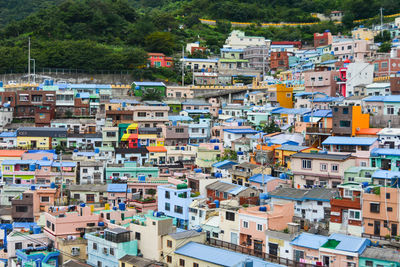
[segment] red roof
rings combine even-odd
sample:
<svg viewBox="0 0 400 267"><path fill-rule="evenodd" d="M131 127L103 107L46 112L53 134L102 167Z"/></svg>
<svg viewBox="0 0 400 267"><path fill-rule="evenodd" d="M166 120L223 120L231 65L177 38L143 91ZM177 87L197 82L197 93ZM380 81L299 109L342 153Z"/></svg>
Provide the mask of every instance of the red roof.
<svg viewBox="0 0 400 267"><path fill-rule="evenodd" d="M148 146L146 147L149 152L167 152L167 149L163 146Z"/></svg>
<svg viewBox="0 0 400 267"><path fill-rule="evenodd" d="M21 157L26 151L27 150L0 150L0 157Z"/></svg>
<svg viewBox="0 0 400 267"><path fill-rule="evenodd" d="M378 132L382 130L382 128L363 128L356 131L356 135L377 135Z"/></svg>
<svg viewBox="0 0 400 267"><path fill-rule="evenodd" d="M165 54L161 53L148 53L149 56L165 56Z"/></svg>

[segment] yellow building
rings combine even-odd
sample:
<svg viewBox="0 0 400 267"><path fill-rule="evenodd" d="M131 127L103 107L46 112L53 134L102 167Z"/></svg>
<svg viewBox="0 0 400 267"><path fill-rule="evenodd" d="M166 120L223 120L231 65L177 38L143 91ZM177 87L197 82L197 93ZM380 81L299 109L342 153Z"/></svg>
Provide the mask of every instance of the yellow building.
<svg viewBox="0 0 400 267"><path fill-rule="evenodd" d="M292 169L291 168L290 156L299 152L308 153L316 153L320 150L319 149L311 147L304 146L290 145L282 145L282 146L275 148L274 161L277 165L288 169Z"/></svg>
<svg viewBox="0 0 400 267"><path fill-rule="evenodd" d="M147 149L149 152L149 162L156 165L159 164L164 164L166 163L167 153L167 149L163 146L148 146Z"/></svg>
<svg viewBox="0 0 400 267"><path fill-rule="evenodd" d="M277 101L280 105L280 107L289 108L293 108L293 87L288 86L284 84L277 84L276 87L276 93Z"/></svg>
<svg viewBox="0 0 400 267"><path fill-rule="evenodd" d="M126 255L120 259L119 260L119 267L142 267L144 266L149 267L164 266L163 264L157 263L149 259L148 259L141 257L130 255Z"/></svg>
<svg viewBox="0 0 400 267"><path fill-rule="evenodd" d="M87 250L86 252L87 244L87 240L83 238L71 239L61 238L57 238L57 249L60 250L60 263L63 263L67 261L72 259L86 261L87 259Z"/></svg>
<svg viewBox="0 0 400 267"><path fill-rule="evenodd" d="M51 149L51 138L49 137L45 137L21 136L17 136L17 146L18 148L27 149L42 149L46 150L47 149Z"/></svg>
<svg viewBox="0 0 400 267"><path fill-rule="evenodd" d="M376 36L378 32L367 28L363 28L359 27L360 28L357 28L352 31L352 35L353 39L358 40L373 40L375 36Z"/></svg>
<svg viewBox="0 0 400 267"><path fill-rule="evenodd" d="M190 231L178 232L167 235L162 237L162 245L163 249L162 252L163 258L163 262L167 264L167 266L181 266L183 265L178 265L181 258L181 256L174 253L176 250L190 242L191 243L204 243L206 239L206 235L205 232L198 232L194 230L188 230ZM190 265L190 259L186 262L189 263L182 266L196 266L191 263ZM213 265L208 265L211 266Z"/></svg>

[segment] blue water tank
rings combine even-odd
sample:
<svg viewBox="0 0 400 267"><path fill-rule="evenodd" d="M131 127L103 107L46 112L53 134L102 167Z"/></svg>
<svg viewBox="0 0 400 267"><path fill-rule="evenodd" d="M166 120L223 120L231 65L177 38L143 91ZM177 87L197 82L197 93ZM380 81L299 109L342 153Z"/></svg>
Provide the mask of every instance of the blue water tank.
<svg viewBox="0 0 400 267"><path fill-rule="evenodd" d="M77 93L76 96L76 98L80 98L80 93Z"/></svg>
<svg viewBox="0 0 400 267"><path fill-rule="evenodd" d="M41 232L41 227L39 226L33 226L33 230L32 228L33 234L40 234Z"/></svg>
<svg viewBox="0 0 400 267"><path fill-rule="evenodd" d="M54 80L50 80L50 84L51 86L54 85Z"/></svg>
<svg viewBox="0 0 400 267"><path fill-rule="evenodd" d="M194 171L196 173L201 173L202 171L202 169L200 168L195 168Z"/></svg>
<svg viewBox="0 0 400 267"><path fill-rule="evenodd" d="M73 152L77 153L78 151L78 149L74 149Z"/></svg>
<svg viewBox="0 0 400 267"><path fill-rule="evenodd" d="M181 147L181 150L185 150L185 147Z"/></svg>
<svg viewBox="0 0 400 267"><path fill-rule="evenodd" d="M37 169L38 167L38 170L41 170L41 165L38 165Z"/></svg>
<svg viewBox="0 0 400 267"><path fill-rule="evenodd" d="M260 193L260 194L259 198L264 200L267 199L268 199L268 194L266 193Z"/></svg>
<svg viewBox="0 0 400 267"><path fill-rule="evenodd" d="M279 177L281 178L279 179L287 179L287 174L283 173L281 173Z"/></svg>
<svg viewBox="0 0 400 267"><path fill-rule="evenodd" d="M115 224L115 220L110 220L111 225L112 224Z"/></svg>
<svg viewBox="0 0 400 267"><path fill-rule="evenodd" d="M80 207L85 207L87 205L84 203L80 203Z"/></svg>
<svg viewBox="0 0 400 267"><path fill-rule="evenodd" d="M367 182L362 182L362 187L365 188L363 187L368 187L369 183Z"/></svg>
<svg viewBox="0 0 400 267"><path fill-rule="evenodd" d="M259 206L259 211L266 212L267 211L267 207L263 206L261 206L260 208Z"/></svg>
<svg viewBox="0 0 400 267"><path fill-rule="evenodd" d="M212 139L211 138L210 143L216 143L216 139Z"/></svg>
<svg viewBox="0 0 400 267"><path fill-rule="evenodd" d="M216 174L215 172L215 177L218 178L222 178L222 174L218 172Z"/></svg>
<svg viewBox="0 0 400 267"><path fill-rule="evenodd" d="M125 203L119 203L119 208L122 212L123 211L127 208L126 207Z"/></svg>
<svg viewBox="0 0 400 267"><path fill-rule="evenodd" d="M113 210L117 210L117 207L115 206L114 205Z"/></svg>
<svg viewBox="0 0 400 267"><path fill-rule="evenodd" d="M49 85L49 80L45 79L47 80L44 80L44 85L47 86Z"/></svg>
<svg viewBox="0 0 400 267"><path fill-rule="evenodd" d="M214 202L216 206L216 208L219 208L220 203L219 200L214 200Z"/></svg>
<svg viewBox="0 0 400 267"><path fill-rule="evenodd" d="M47 161L50 160L46 157L43 157L42 159L43 161Z"/></svg>
<svg viewBox="0 0 400 267"><path fill-rule="evenodd" d="M126 107L126 102L122 102L122 107Z"/></svg>
<svg viewBox="0 0 400 267"><path fill-rule="evenodd" d="M244 154L243 151L239 151L238 150L237 155L243 155Z"/></svg>
<svg viewBox="0 0 400 267"><path fill-rule="evenodd" d="M56 188L56 186L54 182L53 181L50 185L51 190L52 189Z"/></svg>
<svg viewBox="0 0 400 267"><path fill-rule="evenodd" d="M104 222L100 222L99 221L98 226L104 226L105 225Z"/></svg>
<svg viewBox="0 0 400 267"><path fill-rule="evenodd" d="M30 190L35 190L37 188L33 185L31 185L30 188Z"/></svg>
<svg viewBox="0 0 400 267"><path fill-rule="evenodd" d="M219 146L214 146L214 150L219 150Z"/></svg>
<svg viewBox="0 0 400 267"><path fill-rule="evenodd" d="M30 164L29 167L30 172L31 171L35 171L36 167L36 165L34 164Z"/></svg>
<svg viewBox="0 0 400 267"><path fill-rule="evenodd" d="M3 85L3 81L0 81L0 87L3 87L4 83Z"/></svg>
<svg viewBox="0 0 400 267"><path fill-rule="evenodd" d="M220 109L218 112L218 114L222 114L222 110Z"/></svg>
<svg viewBox="0 0 400 267"><path fill-rule="evenodd" d="M238 122L238 126L242 126L243 123L242 122Z"/></svg>
<svg viewBox="0 0 400 267"><path fill-rule="evenodd" d="M99 148L95 148L94 152L97 154L99 153Z"/></svg>

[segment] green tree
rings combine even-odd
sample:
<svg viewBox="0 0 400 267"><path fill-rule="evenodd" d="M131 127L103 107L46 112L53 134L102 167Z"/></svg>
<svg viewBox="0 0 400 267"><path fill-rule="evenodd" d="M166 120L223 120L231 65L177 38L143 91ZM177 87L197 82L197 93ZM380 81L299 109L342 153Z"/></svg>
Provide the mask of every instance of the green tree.
<svg viewBox="0 0 400 267"><path fill-rule="evenodd" d="M172 54L173 51L175 47L175 41L172 34L169 32L154 32L152 33L151 33L145 37L145 47L147 51L154 52L159 52L164 53L168 55Z"/></svg>
<svg viewBox="0 0 400 267"><path fill-rule="evenodd" d="M228 148L224 150L223 155L221 159L222 160L237 160L237 152Z"/></svg>
<svg viewBox="0 0 400 267"><path fill-rule="evenodd" d="M277 126L273 120L263 128L263 132L267 133L268 134L278 132L282 131L281 130L278 125Z"/></svg>
<svg viewBox="0 0 400 267"><path fill-rule="evenodd" d="M378 50L378 52L385 53L386 53L390 52L391 48L392 47L391 42L385 42L381 44Z"/></svg>
<svg viewBox="0 0 400 267"><path fill-rule="evenodd" d="M155 88L149 88L145 90L144 90L142 94L141 100L144 101L162 101L164 97L161 90L159 90Z"/></svg>
<svg viewBox="0 0 400 267"><path fill-rule="evenodd" d="M377 34L374 38L374 42L377 43L383 43L391 41L391 36L390 31L386 30L385 30L381 33Z"/></svg>

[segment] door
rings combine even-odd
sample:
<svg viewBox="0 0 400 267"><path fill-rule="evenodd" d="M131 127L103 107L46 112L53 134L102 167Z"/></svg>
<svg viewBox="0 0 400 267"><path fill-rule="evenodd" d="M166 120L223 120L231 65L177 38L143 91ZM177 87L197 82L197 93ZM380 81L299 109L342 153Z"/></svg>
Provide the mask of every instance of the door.
<svg viewBox="0 0 400 267"><path fill-rule="evenodd" d="M397 236L397 224L392 224L391 231L391 235L393 236Z"/></svg>
<svg viewBox="0 0 400 267"><path fill-rule="evenodd" d="M231 232L231 243L234 244L238 244L238 234L237 233Z"/></svg>
<svg viewBox="0 0 400 267"><path fill-rule="evenodd" d="M254 240L254 251L255 255L262 255L262 252L263 242L259 240Z"/></svg>
<svg viewBox="0 0 400 267"><path fill-rule="evenodd" d="M374 235L376 236L380 236L380 221L374 221Z"/></svg>
<svg viewBox="0 0 400 267"><path fill-rule="evenodd" d="M31 143L31 148L36 148L37 146L37 141L32 140Z"/></svg>
<svg viewBox="0 0 400 267"><path fill-rule="evenodd" d="M269 254L274 256L278 256L278 244L272 243L270 243L268 244L269 248L269 252L268 252Z"/></svg>
<svg viewBox="0 0 400 267"><path fill-rule="evenodd" d="M328 266L329 267L330 262L329 258L330 260L329 256L323 256L323 264L324 266Z"/></svg>

